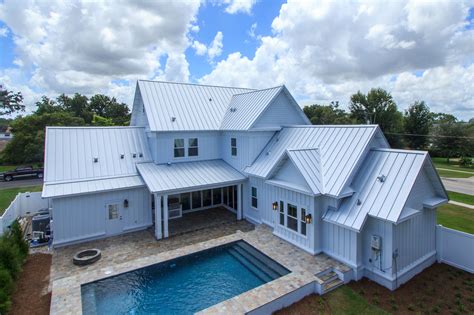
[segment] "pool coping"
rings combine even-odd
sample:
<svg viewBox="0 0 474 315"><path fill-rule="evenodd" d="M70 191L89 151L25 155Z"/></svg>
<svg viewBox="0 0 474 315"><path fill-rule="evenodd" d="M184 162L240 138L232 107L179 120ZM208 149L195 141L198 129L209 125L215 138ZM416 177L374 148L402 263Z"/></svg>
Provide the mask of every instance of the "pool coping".
<svg viewBox="0 0 474 315"><path fill-rule="evenodd" d="M289 266L260 246L256 240L246 237L246 233L237 230L237 233L159 253L145 257L140 257L134 260L68 277L55 280L52 285L51 314L82 314L81 285L118 275L127 272L191 254L225 244L241 240L245 241L289 270L290 273L279 278L233 297L198 312L200 314L222 314L231 312L235 314L244 314L260 308L300 288L311 286L315 283L321 283L320 279L308 271L299 266Z"/></svg>

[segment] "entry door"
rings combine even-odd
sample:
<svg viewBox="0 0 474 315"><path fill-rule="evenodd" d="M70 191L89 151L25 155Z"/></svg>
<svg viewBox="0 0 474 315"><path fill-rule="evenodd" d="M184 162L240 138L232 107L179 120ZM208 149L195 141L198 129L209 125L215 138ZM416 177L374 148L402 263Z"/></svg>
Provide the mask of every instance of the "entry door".
<svg viewBox="0 0 474 315"><path fill-rule="evenodd" d="M106 221L107 235L112 235L119 234L123 232L122 210L119 203L109 203L107 204L106 205Z"/></svg>

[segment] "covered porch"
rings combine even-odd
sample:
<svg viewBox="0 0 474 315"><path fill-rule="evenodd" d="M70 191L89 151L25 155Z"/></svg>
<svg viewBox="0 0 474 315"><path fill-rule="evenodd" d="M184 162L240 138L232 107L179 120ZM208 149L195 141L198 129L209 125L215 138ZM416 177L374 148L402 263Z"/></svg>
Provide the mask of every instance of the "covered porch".
<svg viewBox="0 0 474 315"><path fill-rule="evenodd" d="M222 160L207 161L185 162L173 164L157 165L153 163L138 164L137 167L153 197L152 206L155 235L156 239L166 238L172 235L178 235L202 228L211 224L222 224L230 221L232 217L236 220L242 220L242 184L247 178Z"/></svg>

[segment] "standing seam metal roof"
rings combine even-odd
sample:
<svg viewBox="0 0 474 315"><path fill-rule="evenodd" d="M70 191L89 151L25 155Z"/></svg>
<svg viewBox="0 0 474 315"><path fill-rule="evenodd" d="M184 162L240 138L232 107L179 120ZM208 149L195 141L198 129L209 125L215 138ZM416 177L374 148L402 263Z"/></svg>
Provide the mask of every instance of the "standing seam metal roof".
<svg viewBox="0 0 474 315"><path fill-rule="evenodd" d="M287 150L287 153L290 159L295 165L301 173L314 194L317 195L324 193L324 182L322 176L321 161L319 151L316 147L315 149L297 149Z"/></svg>

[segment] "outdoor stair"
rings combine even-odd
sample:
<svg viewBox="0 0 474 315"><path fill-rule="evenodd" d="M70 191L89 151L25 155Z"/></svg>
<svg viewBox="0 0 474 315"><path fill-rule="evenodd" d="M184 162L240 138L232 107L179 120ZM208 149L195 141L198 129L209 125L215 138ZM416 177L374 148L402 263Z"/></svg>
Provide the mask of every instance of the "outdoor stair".
<svg viewBox="0 0 474 315"><path fill-rule="evenodd" d="M236 251L246 259L252 262L258 268L266 273L272 280L278 278L280 275L276 272L269 266L268 266L254 256L249 253L245 250L240 248L237 246L235 246L234 249Z"/></svg>
<svg viewBox="0 0 474 315"><path fill-rule="evenodd" d="M229 249L229 253L243 265L261 280L266 283L272 281L272 279L269 275L262 271L250 261L244 257L239 253L233 249Z"/></svg>
<svg viewBox="0 0 474 315"><path fill-rule="evenodd" d="M276 278L277 278L288 273L288 271L282 266L272 259L266 256L262 253L255 249L255 248L244 242L239 242L236 246L240 247L255 258L256 259L260 261L269 269L276 273Z"/></svg>
<svg viewBox="0 0 474 315"><path fill-rule="evenodd" d="M338 274L332 270L316 276L322 281L322 294L328 293L329 292L344 284L344 280L340 279Z"/></svg>

